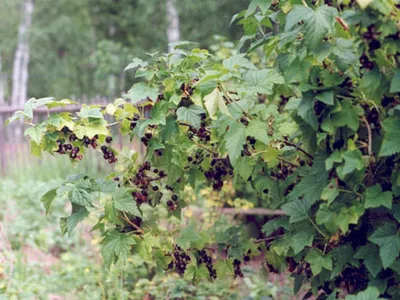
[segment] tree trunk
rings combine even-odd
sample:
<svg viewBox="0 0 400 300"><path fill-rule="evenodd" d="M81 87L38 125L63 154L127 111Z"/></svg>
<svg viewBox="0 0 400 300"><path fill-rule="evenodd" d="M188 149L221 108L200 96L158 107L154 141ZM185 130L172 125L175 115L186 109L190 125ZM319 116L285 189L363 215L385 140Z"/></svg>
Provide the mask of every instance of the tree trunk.
<svg viewBox="0 0 400 300"><path fill-rule="evenodd" d="M12 85L11 104L13 105L22 106L27 99L28 74L29 56L29 30L31 26L32 20L32 16L34 9L34 0L24 0L22 7L21 18L18 34L18 40L13 66Z"/></svg>
<svg viewBox="0 0 400 300"><path fill-rule="evenodd" d="M2 71L2 63L1 52L0 55L0 108L5 102L5 97L6 89L5 91L6 83L6 76ZM2 124L1 122L0 124Z"/></svg>
<svg viewBox="0 0 400 300"><path fill-rule="evenodd" d="M175 0L166 0L166 6L168 25L167 30L167 34L168 44L176 42L180 40L179 15L176 6ZM173 46L172 48L169 44L168 49L168 50L170 54L173 50Z"/></svg>

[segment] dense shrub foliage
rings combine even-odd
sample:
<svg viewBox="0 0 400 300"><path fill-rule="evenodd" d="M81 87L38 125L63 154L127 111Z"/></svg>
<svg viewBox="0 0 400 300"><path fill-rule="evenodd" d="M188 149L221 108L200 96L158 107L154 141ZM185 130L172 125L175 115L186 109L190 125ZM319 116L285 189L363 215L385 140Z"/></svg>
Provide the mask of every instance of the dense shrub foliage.
<svg viewBox="0 0 400 300"><path fill-rule="evenodd" d="M191 43L179 43L172 54L151 56L148 61L134 59L126 69L140 79L125 96L104 108L83 106L77 115L53 114L43 123L31 125L26 134L30 136L33 152L39 155L42 151L70 156L72 161L79 161L87 151L97 151L108 163L120 165L112 175L102 179L79 175L68 178L62 186L46 193L42 200L47 210L56 194L67 193L73 207L71 216L61 219L62 230L68 233L93 210L103 209L95 228L103 233L102 252L106 266L135 255L146 261L155 261L159 268L176 271L189 281L214 280L228 276L243 277L241 267L262 254L270 272L288 271L293 275L295 293L306 282L310 282L310 294L319 294L319 299L332 299L349 294L348 299L398 298L400 279L400 235L400 180L398 168L400 137L399 5L395 0L355 1L267 1L253 0L247 10L235 15L232 21L244 25L245 35L238 43L238 49L247 49L247 54L235 54L221 62L206 50L190 49ZM241 192L255 196L257 206L273 209L282 209L287 215L273 218L264 224L259 236L249 239L239 226L202 224L195 219L179 221L188 201L180 195L186 185L206 184L218 191L228 182ZM146 147L146 154L142 161L130 150L117 151L109 131L117 126L123 135L139 139ZM17 113L14 118L24 117L30 123L33 108L41 105L54 106L68 104L69 100L59 102L46 98L27 102L24 112ZM98 193L109 195L106 201L98 201ZM167 217L172 225L167 227L160 221ZM151 106L150 117L145 114L145 106ZM104 115L113 115L113 121L107 122Z"/></svg>

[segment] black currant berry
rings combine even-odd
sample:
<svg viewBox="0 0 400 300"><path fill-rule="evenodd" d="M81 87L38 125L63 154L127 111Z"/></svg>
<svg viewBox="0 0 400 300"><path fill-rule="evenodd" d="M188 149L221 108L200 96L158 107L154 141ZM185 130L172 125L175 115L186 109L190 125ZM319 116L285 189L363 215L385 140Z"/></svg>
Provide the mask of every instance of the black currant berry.
<svg viewBox="0 0 400 300"><path fill-rule="evenodd" d="M167 203L168 206L173 206L173 202L170 200L168 200Z"/></svg>
<svg viewBox="0 0 400 300"><path fill-rule="evenodd" d="M102 147L101 145L101 150L103 153L107 152L108 148L107 146L103 145Z"/></svg>
<svg viewBox="0 0 400 300"><path fill-rule="evenodd" d="M178 196L175 194L173 194L171 198L173 201L177 201L178 200Z"/></svg>
<svg viewBox="0 0 400 300"><path fill-rule="evenodd" d="M187 159L189 162L193 161L193 157L189 156L188 155Z"/></svg>
<svg viewBox="0 0 400 300"><path fill-rule="evenodd" d="M111 138L113 137L110 136L106 137L105 141L108 143L111 143L113 139Z"/></svg>
<svg viewBox="0 0 400 300"><path fill-rule="evenodd" d="M152 186L152 189L153 191L157 191L159 189L158 186Z"/></svg>
<svg viewBox="0 0 400 300"><path fill-rule="evenodd" d="M145 136L147 139L151 139L152 137L152 133L146 133Z"/></svg>

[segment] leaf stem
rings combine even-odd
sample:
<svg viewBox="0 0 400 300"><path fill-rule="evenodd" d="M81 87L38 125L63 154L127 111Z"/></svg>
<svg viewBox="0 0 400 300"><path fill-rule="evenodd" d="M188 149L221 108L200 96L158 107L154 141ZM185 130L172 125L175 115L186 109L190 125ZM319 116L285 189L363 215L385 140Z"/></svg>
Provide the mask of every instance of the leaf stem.
<svg viewBox="0 0 400 300"><path fill-rule="evenodd" d="M313 226L317 231L320 234L326 239L329 237L323 232L322 231L315 223L312 219L312 218L308 216L309 221L310 221Z"/></svg>
<svg viewBox="0 0 400 300"><path fill-rule="evenodd" d="M294 147L299 151L301 152L310 158L310 159L314 159L314 157L299 146L291 142L282 140L278 140L278 141L290 146Z"/></svg>
<svg viewBox="0 0 400 300"><path fill-rule="evenodd" d="M122 216L120 217L133 227L141 234L145 234L145 233L142 229L132 222L131 221L128 217L125 212L122 212L124 216Z"/></svg>

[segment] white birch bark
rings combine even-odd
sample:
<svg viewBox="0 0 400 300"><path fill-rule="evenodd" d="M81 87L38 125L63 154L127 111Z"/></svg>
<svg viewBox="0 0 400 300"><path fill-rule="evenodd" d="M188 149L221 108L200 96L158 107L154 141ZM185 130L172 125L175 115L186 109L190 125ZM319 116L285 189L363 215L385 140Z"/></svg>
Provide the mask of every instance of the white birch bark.
<svg viewBox="0 0 400 300"><path fill-rule="evenodd" d="M21 20L18 33L18 41L13 64L12 85L11 104L13 105L22 106L27 99L28 74L29 56L29 30L31 26L32 20L32 16L34 9L34 0L24 0L22 5Z"/></svg>
<svg viewBox="0 0 400 300"><path fill-rule="evenodd" d="M167 34L168 44L179 41L180 39L179 15L176 7L176 3L175 0L166 0L166 7L168 24L167 29ZM168 48L169 53L170 53L174 50L173 49L170 45Z"/></svg>

